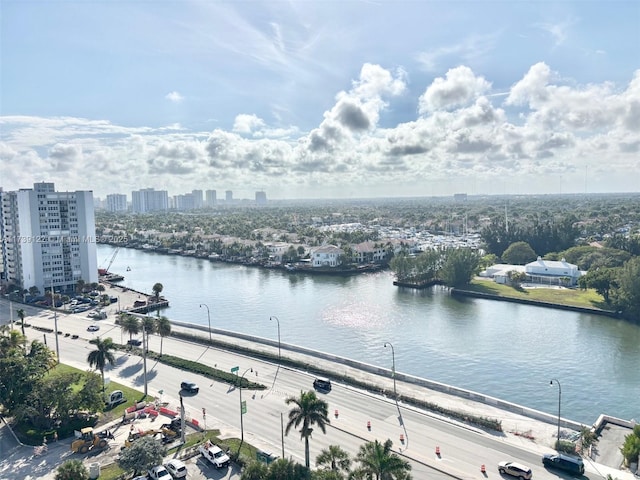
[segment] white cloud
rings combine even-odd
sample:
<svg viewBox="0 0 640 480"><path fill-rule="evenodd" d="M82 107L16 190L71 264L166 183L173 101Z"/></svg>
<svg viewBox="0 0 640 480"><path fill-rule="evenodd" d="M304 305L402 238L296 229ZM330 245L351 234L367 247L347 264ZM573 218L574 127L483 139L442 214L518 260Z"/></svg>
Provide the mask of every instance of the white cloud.
<svg viewBox="0 0 640 480"><path fill-rule="evenodd" d="M178 103L183 102L184 98L180 93L176 91L173 91L169 93L164 97L174 103Z"/></svg>
<svg viewBox="0 0 640 480"><path fill-rule="evenodd" d="M471 69L465 66L461 66L449 70L446 75L446 79L441 77L436 78L420 98L419 103L419 112L422 114L442 109L449 109L465 105L490 89L491 84L482 77L475 76Z"/></svg>
<svg viewBox="0 0 640 480"><path fill-rule="evenodd" d="M241 114L236 116L233 127L233 131L237 133L246 134L251 134L254 130L261 129L265 126L265 122L254 114Z"/></svg>

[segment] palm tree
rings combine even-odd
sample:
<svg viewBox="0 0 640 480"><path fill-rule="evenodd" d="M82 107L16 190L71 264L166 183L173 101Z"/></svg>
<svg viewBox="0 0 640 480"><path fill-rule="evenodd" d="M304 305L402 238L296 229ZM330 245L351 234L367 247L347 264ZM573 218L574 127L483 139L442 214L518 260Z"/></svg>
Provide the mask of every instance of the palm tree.
<svg viewBox="0 0 640 480"><path fill-rule="evenodd" d="M55 480L89 480L89 473L85 465L79 460L71 460L66 462L59 466L55 476Z"/></svg>
<svg viewBox="0 0 640 480"><path fill-rule="evenodd" d="M156 303L159 302L160 294L163 290L163 285L160 283L155 283L152 288L153 293L154 292Z"/></svg>
<svg viewBox="0 0 640 480"><path fill-rule="evenodd" d="M145 342L146 350L148 353L149 347L149 335L155 333L156 326L156 322L154 318L147 316L145 316L142 320L143 333L145 336Z"/></svg>
<svg viewBox="0 0 640 480"><path fill-rule="evenodd" d="M166 316L161 316L156 319L156 332L161 336L160 356L162 356L163 338L167 336L170 336L171 332L171 324L169 320Z"/></svg>
<svg viewBox="0 0 640 480"><path fill-rule="evenodd" d="M316 458L316 465L328 467L332 471L343 471L348 472L351 467L351 460L348 453L338 445L330 445L327 449L323 449L320 454Z"/></svg>
<svg viewBox="0 0 640 480"><path fill-rule="evenodd" d="M104 370L107 364L114 365L115 363L115 355L110 351L115 349L115 346L111 338L107 338L103 340L97 337L88 342L96 346L96 350L89 353L87 360L91 368L96 367L101 373L102 379L103 395L105 390L104 379Z"/></svg>
<svg viewBox="0 0 640 480"><path fill-rule="evenodd" d="M25 334L24 322L25 312L23 309L18 309L16 312L21 322L21 328L23 337Z"/></svg>
<svg viewBox="0 0 640 480"><path fill-rule="evenodd" d="M368 442L361 446L355 460L361 465L353 471L352 477L358 479L383 480L409 480L412 478L409 473L411 469L410 463L402 458L392 451L392 441L388 438L383 444L376 440L373 442Z"/></svg>
<svg viewBox="0 0 640 480"><path fill-rule="evenodd" d="M133 335L139 333L141 328L140 323L137 317L131 315L125 314L120 318L120 326L125 334L128 333L130 338L128 339L131 340Z"/></svg>
<svg viewBox="0 0 640 480"><path fill-rule="evenodd" d="M310 465L309 442L313 429L313 425L317 425L326 434L326 427L330 422L328 415L328 403L318 398L314 391L301 392L300 397L288 397L285 401L286 405L294 404L294 406L289 412L289 418L286 429L287 436L292 427L298 427L302 424L300 431L301 438L305 440L305 464L308 469Z"/></svg>

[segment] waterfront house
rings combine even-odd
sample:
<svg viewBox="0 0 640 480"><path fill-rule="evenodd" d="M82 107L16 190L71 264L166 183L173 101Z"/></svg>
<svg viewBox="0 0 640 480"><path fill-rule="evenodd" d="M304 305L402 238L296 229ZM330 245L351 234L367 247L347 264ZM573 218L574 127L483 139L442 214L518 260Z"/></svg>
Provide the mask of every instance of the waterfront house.
<svg viewBox="0 0 640 480"><path fill-rule="evenodd" d="M564 284L568 286L575 286L582 273L577 266L569 263L563 257L561 261L554 261L544 260L539 256L536 261L525 264L525 273L532 283L553 284Z"/></svg>
<svg viewBox="0 0 640 480"><path fill-rule="evenodd" d="M353 245L354 261L361 264L366 263L380 263L384 261L387 254L385 246L379 243L368 241Z"/></svg>
<svg viewBox="0 0 640 480"><path fill-rule="evenodd" d="M313 268L324 267L336 267L340 265L340 258L344 253L344 251L338 247L333 245L325 245L323 246L317 247L311 250L311 264Z"/></svg>

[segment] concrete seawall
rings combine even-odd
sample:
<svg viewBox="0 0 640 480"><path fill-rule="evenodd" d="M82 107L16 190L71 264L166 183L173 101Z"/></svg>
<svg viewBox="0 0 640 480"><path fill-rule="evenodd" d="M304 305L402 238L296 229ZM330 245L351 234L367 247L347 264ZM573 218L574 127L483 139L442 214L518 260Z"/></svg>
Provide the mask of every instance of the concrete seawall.
<svg viewBox="0 0 640 480"><path fill-rule="evenodd" d="M537 410L472 391L414 376L396 372L396 380L425 388L492 406L522 416L553 425L557 425L558 417ZM281 350L325 360L335 364L335 372L337 377L341 376L341 367L348 367L381 377L390 378L392 374L391 370L324 352L314 350L290 344L280 343ZM277 341L236 332L212 328L212 334L234 338L255 344L268 346L277 349L279 345ZM561 418L561 427L579 431L585 424L565 418ZM173 325L209 333L209 329L205 326L183 322L172 321ZM344 375L348 374L344 368Z"/></svg>

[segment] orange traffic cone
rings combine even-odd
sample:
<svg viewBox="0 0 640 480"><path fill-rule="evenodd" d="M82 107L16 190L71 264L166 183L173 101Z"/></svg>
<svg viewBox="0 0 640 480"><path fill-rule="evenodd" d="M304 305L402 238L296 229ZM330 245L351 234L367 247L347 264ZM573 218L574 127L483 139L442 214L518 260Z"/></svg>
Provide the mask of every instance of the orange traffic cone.
<svg viewBox="0 0 640 480"><path fill-rule="evenodd" d="M435 453L439 458L440 455L440 447L438 446L436 446Z"/></svg>
<svg viewBox="0 0 640 480"><path fill-rule="evenodd" d="M339 415L338 409L335 409L335 410L334 414L337 419Z"/></svg>
<svg viewBox="0 0 640 480"><path fill-rule="evenodd" d="M404 443L404 434L400 434L400 442L403 443Z"/></svg>
<svg viewBox="0 0 640 480"><path fill-rule="evenodd" d="M482 464L480 469L481 473L485 474L486 473L486 469L485 464Z"/></svg>
<svg viewBox="0 0 640 480"><path fill-rule="evenodd" d="M367 429L370 430L371 430L371 422L369 421L367 421Z"/></svg>

